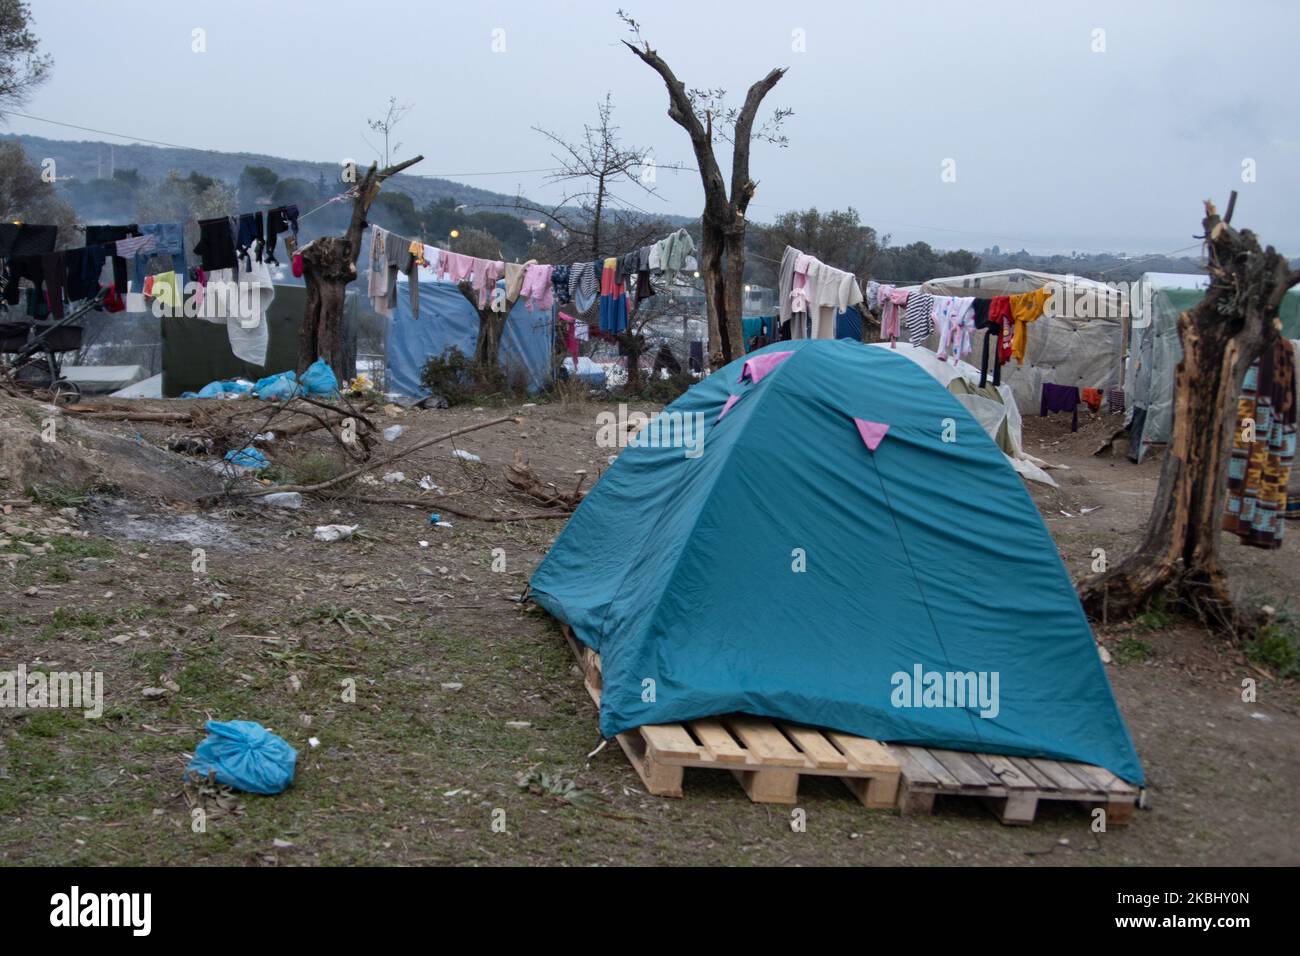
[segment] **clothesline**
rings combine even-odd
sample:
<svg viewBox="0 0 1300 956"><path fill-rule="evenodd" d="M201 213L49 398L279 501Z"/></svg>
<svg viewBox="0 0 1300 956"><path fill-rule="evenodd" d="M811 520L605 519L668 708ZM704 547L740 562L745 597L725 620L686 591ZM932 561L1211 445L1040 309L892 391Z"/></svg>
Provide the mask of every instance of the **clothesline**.
<svg viewBox="0 0 1300 956"><path fill-rule="evenodd" d="M372 224L368 292L372 304L380 315L389 316L396 304L397 274L408 277L413 315L418 316L418 280L422 266L435 278L447 278L458 283L467 282L478 293L477 308L503 312L522 296L531 311L572 303L581 315L600 305L600 330L616 334L628 328L628 292L630 287L637 303L656 294L650 274L670 274L693 268L694 241L683 227L663 239L622 255L569 263L545 264L530 260L523 263L486 259L441 249ZM503 295L497 295L497 283L504 279Z"/></svg>

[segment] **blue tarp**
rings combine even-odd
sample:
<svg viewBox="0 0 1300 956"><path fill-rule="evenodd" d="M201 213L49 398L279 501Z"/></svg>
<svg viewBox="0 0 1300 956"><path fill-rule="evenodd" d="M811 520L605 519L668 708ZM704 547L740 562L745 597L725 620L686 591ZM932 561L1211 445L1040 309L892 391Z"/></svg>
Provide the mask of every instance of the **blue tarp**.
<svg viewBox="0 0 1300 956"><path fill-rule="evenodd" d="M533 597L602 657L601 733L607 738L632 728L741 712L918 746L1086 762L1141 786L1144 775L1071 580L1033 500L997 445L957 399L921 368L897 353L848 340L774 342L693 385L665 410L702 423L703 440L672 443L663 426L646 425L589 492L532 577ZM741 380L743 363L778 361L756 381ZM880 431L872 422L889 427L873 452L866 442Z"/></svg>
<svg viewBox="0 0 1300 956"><path fill-rule="evenodd" d="M842 312L837 313L835 321L835 339L852 339L856 341L861 341L861 313L855 308L850 308ZM805 314L800 320L805 322L805 329L809 321ZM766 319L762 320L775 323L776 319ZM750 337L746 332L746 343Z"/></svg>
<svg viewBox="0 0 1300 956"><path fill-rule="evenodd" d="M836 315L835 339L844 339L846 338L861 341L861 314L855 309L849 309Z"/></svg>
<svg viewBox="0 0 1300 956"><path fill-rule="evenodd" d="M399 283L396 308L388 324L386 389L403 396L422 396L428 393L420 384L420 374L428 359L441 354L447 347L455 346L469 357L473 356L478 333L478 316L453 283L422 279L419 283L419 319L412 317L408 287L405 282ZM521 298L515 305L508 317L503 331L500 358L508 377L523 375L531 392L546 385L551 373L552 316L550 310L532 312Z"/></svg>

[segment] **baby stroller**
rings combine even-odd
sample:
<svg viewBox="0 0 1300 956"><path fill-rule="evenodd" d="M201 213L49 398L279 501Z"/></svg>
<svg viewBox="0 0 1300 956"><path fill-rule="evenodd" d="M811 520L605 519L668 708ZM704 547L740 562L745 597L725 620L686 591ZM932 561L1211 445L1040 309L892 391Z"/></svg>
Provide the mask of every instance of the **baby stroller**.
<svg viewBox="0 0 1300 956"><path fill-rule="evenodd" d="M81 349L83 328L74 324L88 313L102 304L108 292L102 288L99 294L58 320L51 322L30 321L0 322L0 378L12 388L58 404L73 404L80 400L80 389L76 384L62 377L60 354Z"/></svg>

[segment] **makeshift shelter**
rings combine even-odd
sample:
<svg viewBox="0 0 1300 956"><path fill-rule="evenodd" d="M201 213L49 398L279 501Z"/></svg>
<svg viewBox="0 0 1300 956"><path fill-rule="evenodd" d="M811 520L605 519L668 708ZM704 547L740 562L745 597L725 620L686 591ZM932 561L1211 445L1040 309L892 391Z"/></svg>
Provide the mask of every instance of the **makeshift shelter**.
<svg viewBox="0 0 1300 956"><path fill-rule="evenodd" d="M1130 340L1127 352L1125 378L1125 405L1133 413L1130 422L1130 458L1140 463L1153 447L1167 444L1172 432L1175 370L1183 358L1177 323L1179 315L1202 300L1210 278L1203 274L1145 273L1140 281L1141 296L1134 297ZM1279 310L1283 335L1289 338L1300 338L1300 289L1286 292Z"/></svg>
<svg viewBox="0 0 1300 956"><path fill-rule="evenodd" d="M601 728L606 738L639 726L741 712L920 746L1088 762L1141 786L1143 774L1070 579L1038 511L1003 453L957 398L913 362L891 350L845 340L776 342L724 367L688 390L636 436L583 501L531 579L534 599L602 656ZM986 707L974 700L976 686L996 689Z"/></svg>
<svg viewBox="0 0 1300 956"><path fill-rule="evenodd" d="M386 389L393 394L412 397L425 395L429 392L421 384L421 372L430 358L440 355L449 347L457 347L467 357L473 358L479 330L479 316L453 282L436 280L425 270L418 283L419 316L413 313L406 277L400 275L395 308L388 324ZM553 314L551 309L531 311L522 298L515 303L506 320L501 337L499 360L508 380L520 380L532 391L540 390L552 377Z"/></svg>
<svg viewBox="0 0 1300 956"><path fill-rule="evenodd" d="M1006 270L932 279L922 284L921 290L936 295L990 297L1019 294L1050 286L1055 290L1046 313L1028 327L1026 356L1023 366L1013 361L1002 368L1002 380L1012 388L1018 408L1024 413L1038 413L1043 382L1059 385L1107 389L1120 386L1123 357L1123 324L1128 309L1128 287L1126 283L1109 284L1081 278L1021 269Z"/></svg>
<svg viewBox="0 0 1300 956"><path fill-rule="evenodd" d="M304 286L276 283L274 297L266 312L268 339L264 364L259 366L239 359L232 350L226 325L196 318L165 316L160 320L162 333L162 392L165 397L176 397L187 391L196 392L210 382L239 378L255 381L269 375L298 367L301 325L305 314L306 290ZM346 366L355 374L358 322L356 293L350 290L345 298L342 328Z"/></svg>
<svg viewBox="0 0 1300 956"><path fill-rule="evenodd" d="M146 369L138 365L85 365L77 366L64 364L61 369L63 377L77 385L83 395L110 393L126 388L148 377Z"/></svg>

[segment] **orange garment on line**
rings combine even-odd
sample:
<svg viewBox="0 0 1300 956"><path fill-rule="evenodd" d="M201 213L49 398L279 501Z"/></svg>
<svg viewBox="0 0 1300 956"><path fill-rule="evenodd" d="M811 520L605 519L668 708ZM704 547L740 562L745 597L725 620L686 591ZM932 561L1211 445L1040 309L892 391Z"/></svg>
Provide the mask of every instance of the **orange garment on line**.
<svg viewBox="0 0 1300 956"><path fill-rule="evenodd" d="M1091 411L1095 412L1099 411L1103 396L1102 390L1097 388L1085 388L1080 390L1082 399L1089 407Z"/></svg>
<svg viewBox="0 0 1300 956"><path fill-rule="evenodd" d="M1043 314L1046 303L1051 296L1051 289L1041 288L1032 292L1010 296L1009 301L1011 312L1015 327L1012 341L1011 350L1018 363L1023 365L1027 344L1027 324L1035 321Z"/></svg>

